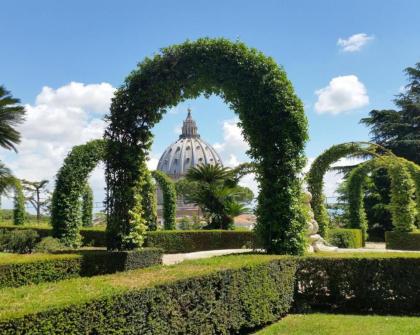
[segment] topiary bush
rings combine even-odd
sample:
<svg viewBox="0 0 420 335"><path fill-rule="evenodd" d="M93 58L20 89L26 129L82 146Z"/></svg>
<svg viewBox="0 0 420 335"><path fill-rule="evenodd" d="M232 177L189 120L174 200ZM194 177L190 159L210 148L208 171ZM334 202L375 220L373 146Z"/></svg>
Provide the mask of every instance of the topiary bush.
<svg viewBox="0 0 420 335"><path fill-rule="evenodd" d="M329 231L329 235L328 240L329 243L340 248L361 248L364 246L363 233L361 229L354 229L334 228Z"/></svg>
<svg viewBox="0 0 420 335"><path fill-rule="evenodd" d="M250 146L249 154L256 163L255 169L260 188L257 211L258 222L257 229L267 250L271 253L303 254L305 250L305 240L303 232L306 223L299 210L299 197L301 186L298 176L305 163L303 151L307 135L307 123L302 103L295 94L293 88L284 71L274 60L239 42L234 43L224 39L213 39L205 38L193 42L189 41L163 49L151 59L145 59L126 79L124 85L116 91L107 120L109 124L104 135L108 143L106 154L106 176L109 193L107 201L109 247L114 250L124 246L124 237L137 229L133 216L134 211L141 216L142 209L137 205L136 195L143 192L137 181L142 172L139 168L147 158L152 142L152 128L162 117L168 107L174 106L186 99L196 98L201 94L209 95L214 94L221 96L230 107L238 114L245 138Z"/></svg>
<svg viewBox="0 0 420 335"><path fill-rule="evenodd" d="M40 253L47 253L65 250L67 249L60 241L60 240L55 238L51 236L49 236L42 238L35 246L34 251Z"/></svg>

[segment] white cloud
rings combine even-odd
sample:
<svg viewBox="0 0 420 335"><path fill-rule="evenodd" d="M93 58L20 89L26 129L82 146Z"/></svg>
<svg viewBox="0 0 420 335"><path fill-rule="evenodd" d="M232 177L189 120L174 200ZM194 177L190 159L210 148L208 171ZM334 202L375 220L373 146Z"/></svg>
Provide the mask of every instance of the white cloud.
<svg viewBox="0 0 420 335"><path fill-rule="evenodd" d="M86 84L75 82L70 82L70 83L57 89L52 88L47 86L43 87L41 92L36 99L36 105L46 105L50 107L67 107L80 108L86 111L102 113L106 113L109 107L110 101L113 96L115 89L113 86L108 83L92 84Z"/></svg>
<svg viewBox="0 0 420 335"><path fill-rule="evenodd" d="M370 36L365 33L359 33L351 36L346 39L340 38L338 39L337 44L337 45L341 47L341 51L346 52L356 52L361 50L363 46L364 46L370 41L374 39L374 36Z"/></svg>
<svg viewBox="0 0 420 335"><path fill-rule="evenodd" d="M319 114L326 113L337 114L360 108L368 105L369 99L365 85L354 75L348 75L344 76L339 76L332 79L327 86L314 92L318 97L315 107L316 112L321 113Z"/></svg>
<svg viewBox="0 0 420 335"><path fill-rule="evenodd" d="M54 187L55 176L63 161L73 146L84 143L93 139L102 138L106 124L102 119L103 115L108 112L112 97L115 89L108 83L94 84L85 84L72 82L56 89L44 86L36 99L36 103L26 105L26 121L18 127L22 137L21 143L18 147L18 155L7 155L6 163L12 170L17 177L32 180L48 179L50 190ZM103 201L105 184L103 173L103 167L99 167L92 174L91 183L96 197L100 197L94 201Z"/></svg>

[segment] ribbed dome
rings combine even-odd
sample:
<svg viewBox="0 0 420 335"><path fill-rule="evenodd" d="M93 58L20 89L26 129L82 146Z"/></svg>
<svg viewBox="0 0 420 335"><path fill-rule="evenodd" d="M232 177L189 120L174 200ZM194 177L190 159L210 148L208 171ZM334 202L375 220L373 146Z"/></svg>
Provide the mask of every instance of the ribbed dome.
<svg viewBox="0 0 420 335"><path fill-rule="evenodd" d="M183 122L182 133L177 141L169 146L162 155L159 161L157 169L164 172L170 176L176 179L185 175L189 168L202 164L208 164L213 165L218 164L223 165L220 157L213 147L201 139L197 131L197 127L195 122L192 118L190 109L188 113L186 120Z"/></svg>

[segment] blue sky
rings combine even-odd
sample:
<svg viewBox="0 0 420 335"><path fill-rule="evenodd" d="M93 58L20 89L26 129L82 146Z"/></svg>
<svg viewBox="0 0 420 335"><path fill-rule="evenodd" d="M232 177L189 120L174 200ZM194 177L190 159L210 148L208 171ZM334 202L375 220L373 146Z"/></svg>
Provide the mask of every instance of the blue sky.
<svg viewBox="0 0 420 335"><path fill-rule="evenodd" d="M190 1L14 1L2 2L0 14L0 31L2 38L0 81L29 107L29 112L37 115L32 118L28 116L28 124L22 128L23 141L20 156L0 150L0 155L21 177L53 179L54 172L71 146L101 133L103 125L100 121L107 109L98 99L109 99L110 91L121 84L126 76L144 57L153 55L162 47L201 37L223 37L234 40L238 39L274 58L286 71L305 107L309 123L310 138L306 150L308 157L313 158L333 144L353 140L368 140L368 130L358 122L372 109L392 108L392 99L405 83L403 69L420 61L420 2L412 0L364 1ZM188 105L192 108L202 136L210 143L218 143L226 155L235 154L240 161L244 160L243 147L227 148L224 142L232 136L229 122L235 115L216 97L185 102L165 117L156 128L152 155L157 157L176 136L176 129L181 123ZM71 82L81 83L85 86L64 90ZM78 115L84 120L82 125L73 124ZM72 94L76 94L77 103L73 103ZM65 139L60 142L61 130ZM51 90L41 91L46 85ZM88 100L94 95L94 102ZM83 98L79 93L84 90Z"/></svg>

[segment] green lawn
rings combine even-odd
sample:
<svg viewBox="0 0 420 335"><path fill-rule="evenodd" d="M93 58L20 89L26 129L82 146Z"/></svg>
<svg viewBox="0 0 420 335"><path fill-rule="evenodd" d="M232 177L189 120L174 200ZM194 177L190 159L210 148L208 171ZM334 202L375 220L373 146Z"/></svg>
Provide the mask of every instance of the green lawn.
<svg viewBox="0 0 420 335"><path fill-rule="evenodd" d="M342 315L326 314L313 314L301 315L290 315L278 322L254 334L257 335L345 335L416 335L420 334L420 317L371 316Z"/></svg>

